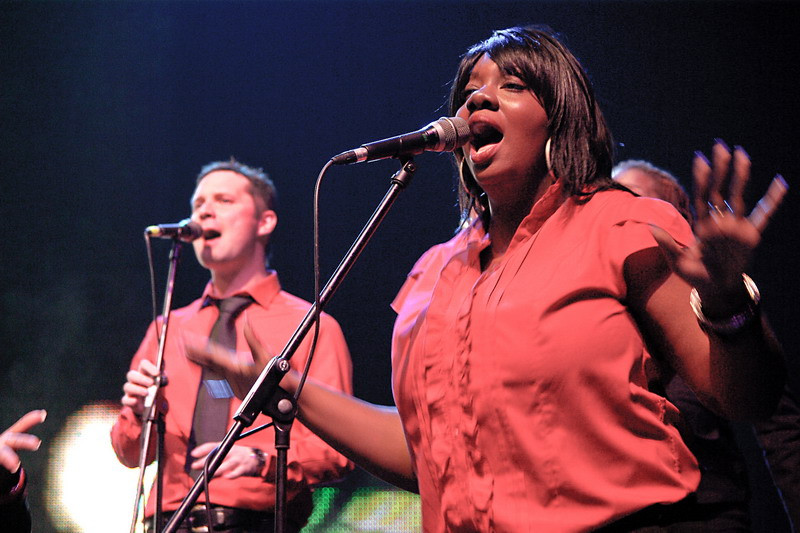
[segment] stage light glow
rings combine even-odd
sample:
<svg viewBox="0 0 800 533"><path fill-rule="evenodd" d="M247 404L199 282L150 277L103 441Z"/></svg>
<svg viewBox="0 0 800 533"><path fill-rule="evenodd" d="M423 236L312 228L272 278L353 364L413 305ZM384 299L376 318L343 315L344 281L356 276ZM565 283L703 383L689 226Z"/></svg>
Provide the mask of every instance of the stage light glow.
<svg viewBox="0 0 800 533"><path fill-rule="evenodd" d="M408 492L396 490L376 490L372 488L361 488L356 490L341 512L338 520L344 528L339 531L381 531L386 532L409 533L421 531L421 517L419 511L419 500L417 495Z"/></svg>
<svg viewBox="0 0 800 533"><path fill-rule="evenodd" d="M110 443L109 433L118 415L119 406L111 403L87 405L69 416L50 448L45 489L45 503L52 522L59 531L91 533L106 533L114 531L129 531L132 515L138 470L126 468L118 462ZM155 472L155 465L147 468L144 484L147 491L151 485ZM140 523L136 531L142 531Z"/></svg>
<svg viewBox="0 0 800 533"><path fill-rule="evenodd" d="M314 496L315 509L302 533L348 533L359 532L382 533L416 533L422 530L419 497L415 494L392 488L382 483L378 486L364 486L351 491L336 487L323 487L315 491Z"/></svg>
<svg viewBox="0 0 800 533"><path fill-rule="evenodd" d="M129 531L133 510L133 499L139 470L126 468L119 463L111 447L109 434L119 412L119 405L110 402L87 405L69 416L50 448L44 494L45 506L56 529L63 532L102 533ZM303 533L350 533L358 531L368 531L372 533L414 533L422 530L418 496L389 486L363 473L358 477L333 486L320 487L313 495L315 508ZM155 465L149 465L145 478L145 498L155 475ZM141 509L136 531L142 533Z"/></svg>

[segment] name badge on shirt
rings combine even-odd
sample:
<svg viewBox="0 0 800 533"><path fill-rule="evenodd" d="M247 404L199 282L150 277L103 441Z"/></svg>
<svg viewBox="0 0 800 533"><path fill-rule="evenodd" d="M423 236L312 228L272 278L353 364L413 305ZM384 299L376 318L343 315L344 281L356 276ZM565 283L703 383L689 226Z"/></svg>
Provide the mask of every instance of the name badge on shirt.
<svg viewBox="0 0 800 533"><path fill-rule="evenodd" d="M210 396L215 399L223 399L232 398L234 395L229 383L224 379L211 379L203 381L209 395Z"/></svg>

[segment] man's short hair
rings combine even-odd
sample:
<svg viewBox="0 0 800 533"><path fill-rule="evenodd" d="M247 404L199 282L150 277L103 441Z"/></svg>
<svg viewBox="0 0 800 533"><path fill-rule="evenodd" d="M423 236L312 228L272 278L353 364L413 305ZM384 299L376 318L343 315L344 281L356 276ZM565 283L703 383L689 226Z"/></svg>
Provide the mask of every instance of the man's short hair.
<svg viewBox="0 0 800 533"><path fill-rule="evenodd" d="M197 185L207 175L216 171L232 171L237 173L244 177L250 182L251 186L250 192L254 199L259 200L264 205L258 206L268 210L276 210L277 200L277 193L274 184L268 175L263 169L252 167L242 163L232 157L227 161L218 161L209 163L202 168L196 179Z"/></svg>

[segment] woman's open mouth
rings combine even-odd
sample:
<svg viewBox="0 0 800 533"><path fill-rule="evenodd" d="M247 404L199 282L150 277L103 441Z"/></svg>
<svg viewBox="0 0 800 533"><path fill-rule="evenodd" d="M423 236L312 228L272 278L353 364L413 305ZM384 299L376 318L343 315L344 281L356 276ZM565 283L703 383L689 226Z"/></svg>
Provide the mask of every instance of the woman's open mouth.
<svg viewBox="0 0 800 533"><path fill-rule="evenodd" d="M495 149L503 138L503 133L492 125L484 122L479 122L471 125L471 133L472 137L470 143L471 147L470 158L474 164L480 164L486 162L493 154Z"/></svg>

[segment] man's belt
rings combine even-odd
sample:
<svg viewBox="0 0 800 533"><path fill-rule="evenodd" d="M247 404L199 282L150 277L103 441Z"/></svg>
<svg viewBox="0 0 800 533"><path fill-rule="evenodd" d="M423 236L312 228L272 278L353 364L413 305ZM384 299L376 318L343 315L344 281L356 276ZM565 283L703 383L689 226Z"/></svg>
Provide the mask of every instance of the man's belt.
<svg viewBox="0 0 800 533"><path fill-rule="evenodd" d="M187 531L191 533L212 533L216 531L224 531L234 529L247 530L252 527L255 531L260 526L274 523L274 513L213 505L207 510L206 505L198 504L193 507L187 515L182 526L178 531ZM175 512L164 512L166 522ZM210 529L207 521L210 513L211 525Z"/></svg>

